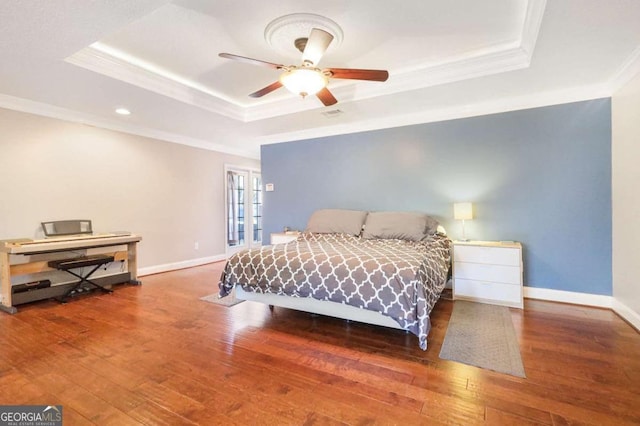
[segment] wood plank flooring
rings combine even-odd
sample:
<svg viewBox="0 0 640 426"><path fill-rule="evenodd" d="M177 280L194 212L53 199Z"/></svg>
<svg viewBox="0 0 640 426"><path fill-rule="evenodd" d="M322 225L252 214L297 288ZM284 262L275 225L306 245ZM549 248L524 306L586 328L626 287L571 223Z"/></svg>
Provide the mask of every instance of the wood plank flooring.
<svg viewBox="0 0 640 426"><path fill-rule="evenodd" d="M215 264L145 277L141 287L119 286L113 294L95 294L61 305L50 300L21 306L17 315L0 314L0 404L62 404L65 425L192 425L381 424L608 425L640 424L640 334L611 311L531 300L525 300L525 310L511 309L527 377L523 379L439 359L439 354L454 302L441 299L434 309L428 351L420 350L415 336L398 331L277 308L273 312L261 304L245 302L230 308L200 301L199 297L216 292L222 263Z"/></svg>

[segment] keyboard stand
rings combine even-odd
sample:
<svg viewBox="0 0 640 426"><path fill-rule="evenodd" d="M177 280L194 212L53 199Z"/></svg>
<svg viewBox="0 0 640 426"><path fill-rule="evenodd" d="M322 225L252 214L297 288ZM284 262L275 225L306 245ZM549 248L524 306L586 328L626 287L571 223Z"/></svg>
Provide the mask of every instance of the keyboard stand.
<svg viewBox="0 0 640 426"><path fill-rule="evenodd" d="M77 283L58 299L62 303L66 303L67 299L85 283L97 288L106 293L112 293L113 291L102 286L89 279L92 274L104 265L114 261L114 256L102 255L94 255L71 259L55 260L48 262L48 266L60 270L64 271L80 279ZM73 271L73 269L86 267L89 266L94 266L88 273L81 275Z"/></svg>

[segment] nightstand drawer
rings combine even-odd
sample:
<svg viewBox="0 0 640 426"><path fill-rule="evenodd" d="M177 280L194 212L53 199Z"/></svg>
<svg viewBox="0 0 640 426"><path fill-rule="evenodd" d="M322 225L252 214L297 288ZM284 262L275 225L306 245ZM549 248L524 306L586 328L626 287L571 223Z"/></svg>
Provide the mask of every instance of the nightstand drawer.
<svg viewBox="0 0 640 426"><path fill-rule="evenodd" d="M455 255L455 260L461 262L486 263L486 264L520 266L520 250L516 248L490 247L468 245L454 245Z"/></svg>
<svg viewBox="0 0 640 426"><path fill-rule="evenodd" d="M513 285L462 279L456 278L454 282L454 298L459 299L463 299L467 298L472 299L484 300L521 307L522 303L522 294L521 296L522 287Z"/></svg>
<svg viewBox="0 0 640 426"><path fill-rule="evenodd" d="M509 266L490 264L471 263L458 261L456 246L456 259L453 270L455 279L465 279L481 281L494 282L502 283L512 285L521 285L521 268L518 266Z"/></svg>

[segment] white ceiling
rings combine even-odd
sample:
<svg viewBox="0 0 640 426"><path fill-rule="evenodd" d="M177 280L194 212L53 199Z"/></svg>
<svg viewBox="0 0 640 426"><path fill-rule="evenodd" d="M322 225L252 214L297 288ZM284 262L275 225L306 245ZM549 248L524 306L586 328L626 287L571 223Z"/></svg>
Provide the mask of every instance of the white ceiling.
<svg viewBox="0 0 640 426"><path fill-rule="evenodd" d="M205 0L44 0L20 1L0 0L0 106L109 128L195 146L258 157L261 144L448 119L609 96L640 69L640 0L457 0L404 0L396 3L388 0L209 1ZM388 69L390 76L386 83L334 79L328 86L340 103L326 108L316 97L300 98L282 88L257 100L246 95L278 80L278 71L217 57L220 51L287 65L299 65L301 55L293 46L273 47L265 39L265 28L274 18L293 13L316 13L335 21L343 31L343 41L332 43L319 65L326 67ZM133 111L129 117L116 116L113 109L123 106ZM339 109L341 114L326 114Z"/></svg>

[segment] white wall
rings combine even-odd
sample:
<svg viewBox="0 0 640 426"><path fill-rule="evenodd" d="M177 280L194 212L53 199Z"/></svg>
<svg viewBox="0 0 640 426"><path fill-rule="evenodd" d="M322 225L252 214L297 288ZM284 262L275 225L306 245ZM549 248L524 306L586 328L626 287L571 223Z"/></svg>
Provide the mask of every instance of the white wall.
<svg viewBox="0 0 640 426"><path fill-rule="evenodd" d="M162 265L170 265L225 254L224 219L224 163L259 168L259 161L49 118L4 109L0 110L0 238L41 238L40 221L74 219L92 219L94 231L101 232L124 230L139 234L144 238L139 247L139 267L151 270ZM199 241L199 250L194 249L195 241Z"/></svg>
<svg viewBox="0 0 640 426"><path fill-rule="evenodd" d="M614 308L640 330L640 129L640 73L612 96L612 190L613 250L612 265Z"/></svg>

